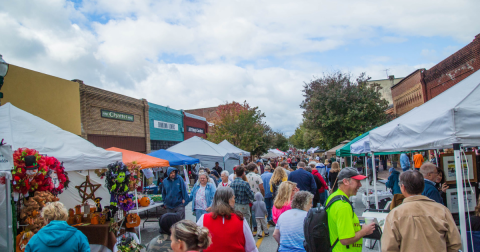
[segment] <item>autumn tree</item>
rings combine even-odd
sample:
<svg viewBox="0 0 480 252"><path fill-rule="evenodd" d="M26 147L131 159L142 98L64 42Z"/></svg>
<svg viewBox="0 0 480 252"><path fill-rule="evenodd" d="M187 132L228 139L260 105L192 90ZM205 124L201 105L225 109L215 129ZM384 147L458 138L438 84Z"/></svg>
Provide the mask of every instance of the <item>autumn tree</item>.
<svg viewBox="0 0 480 252"><path fill-rule="evenodd" d="M213 127L213 133L208 133L208 139L217 144L224 140L228 141L239 148L250 152L254 155L262 154L266 151L273 140L273 133L270 128L263 122L264 114L256 107L251 107L246 101L242 104L235 101L218 106L217 110L218 119Z"/></svg>
<svg viewBox="0 0 480 252"><path fill-rule="evenodd" d="M305 129L310 130L321 139L321 145L327 149L332 148L342 141L347 139L351 140L357 136L385 123L389 120L385 112L388 106L388 102L381 98L379 91L382 87L376 83L370 84L366 82L370 79L365 73L360 74L359 77L353 80L351 74L342 73L338 71L330 74L326 74L321 78L317 79L305 84L303 92L305 97L300 106L305 110L303 114Z"/></svg>

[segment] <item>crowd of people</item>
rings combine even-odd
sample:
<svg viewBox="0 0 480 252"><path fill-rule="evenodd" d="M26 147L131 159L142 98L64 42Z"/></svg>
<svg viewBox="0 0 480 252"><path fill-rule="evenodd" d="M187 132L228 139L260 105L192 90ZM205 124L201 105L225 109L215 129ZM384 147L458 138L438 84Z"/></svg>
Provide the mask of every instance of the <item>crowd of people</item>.
<svg viewBox="0 0 480 252"><path fill-rule="evenodd" d="M359 174L357 168L349 167L341 169L337 161L322 162L318 160L313 162L306 158L295 163L296 167L291 165L292 159L286 160L250 163L235 167L233 176L220 168L198 168L198 178L189 194L183 179L179 176L177 168L169 167L162 191L167 212L159 220L160 231L164 234L151 241L146 251L154 252L162 244L161 237L169 236L171 249L176 252L193 251L257 251L255 235L259 238L270 235L268 225L275 226L272 236L278 243L278 251L305 251L306 235L313 235L304 233L304 221L310 209L322 205L327 213L330 244L333 252L345 251L362 252L363 239L367 238L375 232L377 227L374 222L361 224L359 217L354 212L350 197L356 195L366 176ZM417 170L415 166L404 171L391 170L387 186L391 188L396 196L404 197L399 203L395 203L385 221L381 242L382 251L458 251L462 246L459 231L442 195L448 187L444 184L445 178L443 172L430 162L423 162ZM30 240L25 251L74 251L89 251L88 241L82 233L66 224L67 212L60 202L47 204L41 211L47 225ZM476 209L476 215L469 220L470 239L477 243L480 226L480 202ZM192 201L192 210L196 217L196 223L185 219L185 206ZM220 175L211 178L212 171Z"/></svg>

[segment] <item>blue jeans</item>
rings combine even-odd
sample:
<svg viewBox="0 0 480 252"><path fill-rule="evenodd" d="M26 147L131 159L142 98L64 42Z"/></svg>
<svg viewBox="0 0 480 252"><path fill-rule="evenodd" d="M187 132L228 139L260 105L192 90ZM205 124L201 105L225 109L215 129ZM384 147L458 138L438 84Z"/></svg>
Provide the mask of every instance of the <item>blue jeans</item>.
<svg viewBox="0 0 480 252"><path fill-rule="evenodd" d="M273 219L272 215L273 201L273 197L269 197L271 198L265 198L265 202L267 211L268 213L267 217L267 221L271 221Z"/></svg>
<svg viewBox="0 0 480 252"><path fill-rule="evenodd" d="M196 209L195 208L196 218L196 222L198 222L198 221L203 214L207 213L207 212L206 210Z"/></svg>
<svg viewBox="0 0 480 252"><path fill-rule="evenodd" d="M252 207L250 207L251 217L251 223L252 229L257 227L256 219L255 214L252 210Z"/></svg>
<svg viewBox="0 0 480 252"><path fill-rule="evenodd" d="M328 196L327 191L323 191L325 192L318 195L320 196L319 198L319 202L323 207ZM316 207L315 205L314 207Z"/></svg>
<svg viewBox="0 0 480 252"><path fill-rule="evenodd" d="M404 171L404 172L410 169L410 167L405 167L401 169Z"/></svg>

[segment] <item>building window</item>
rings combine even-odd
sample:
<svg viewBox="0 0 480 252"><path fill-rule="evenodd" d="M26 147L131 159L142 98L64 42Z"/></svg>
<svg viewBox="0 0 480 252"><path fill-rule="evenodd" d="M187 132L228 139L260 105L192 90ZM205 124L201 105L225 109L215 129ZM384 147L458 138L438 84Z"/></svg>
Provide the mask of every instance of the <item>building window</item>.
<svg viewBox="0 0 480 252"><path fill-rule="evenodd" d="M151 140L151 150L167 149L181 142L178 141L165 141L155 140Z"/></svg>

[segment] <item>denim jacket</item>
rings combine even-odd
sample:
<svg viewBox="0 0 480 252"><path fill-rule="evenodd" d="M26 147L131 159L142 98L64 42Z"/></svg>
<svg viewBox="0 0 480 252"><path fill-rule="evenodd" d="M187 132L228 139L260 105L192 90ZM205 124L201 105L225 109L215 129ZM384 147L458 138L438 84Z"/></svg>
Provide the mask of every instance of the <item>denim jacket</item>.
<svg viewBox="0 0 480 252"><path fill-rule="evenodd" d="M205 195L207 206L208 207L210 207L212 204L215 192L216 192L216 186L211 183L207 183L205 190ZM193 202L192 203L192 211L195 211L195 200L196 194L199 188L200 188L200 184L198 183L196 183L192 190L192 191L189 197L189 201Z"/></svg>

